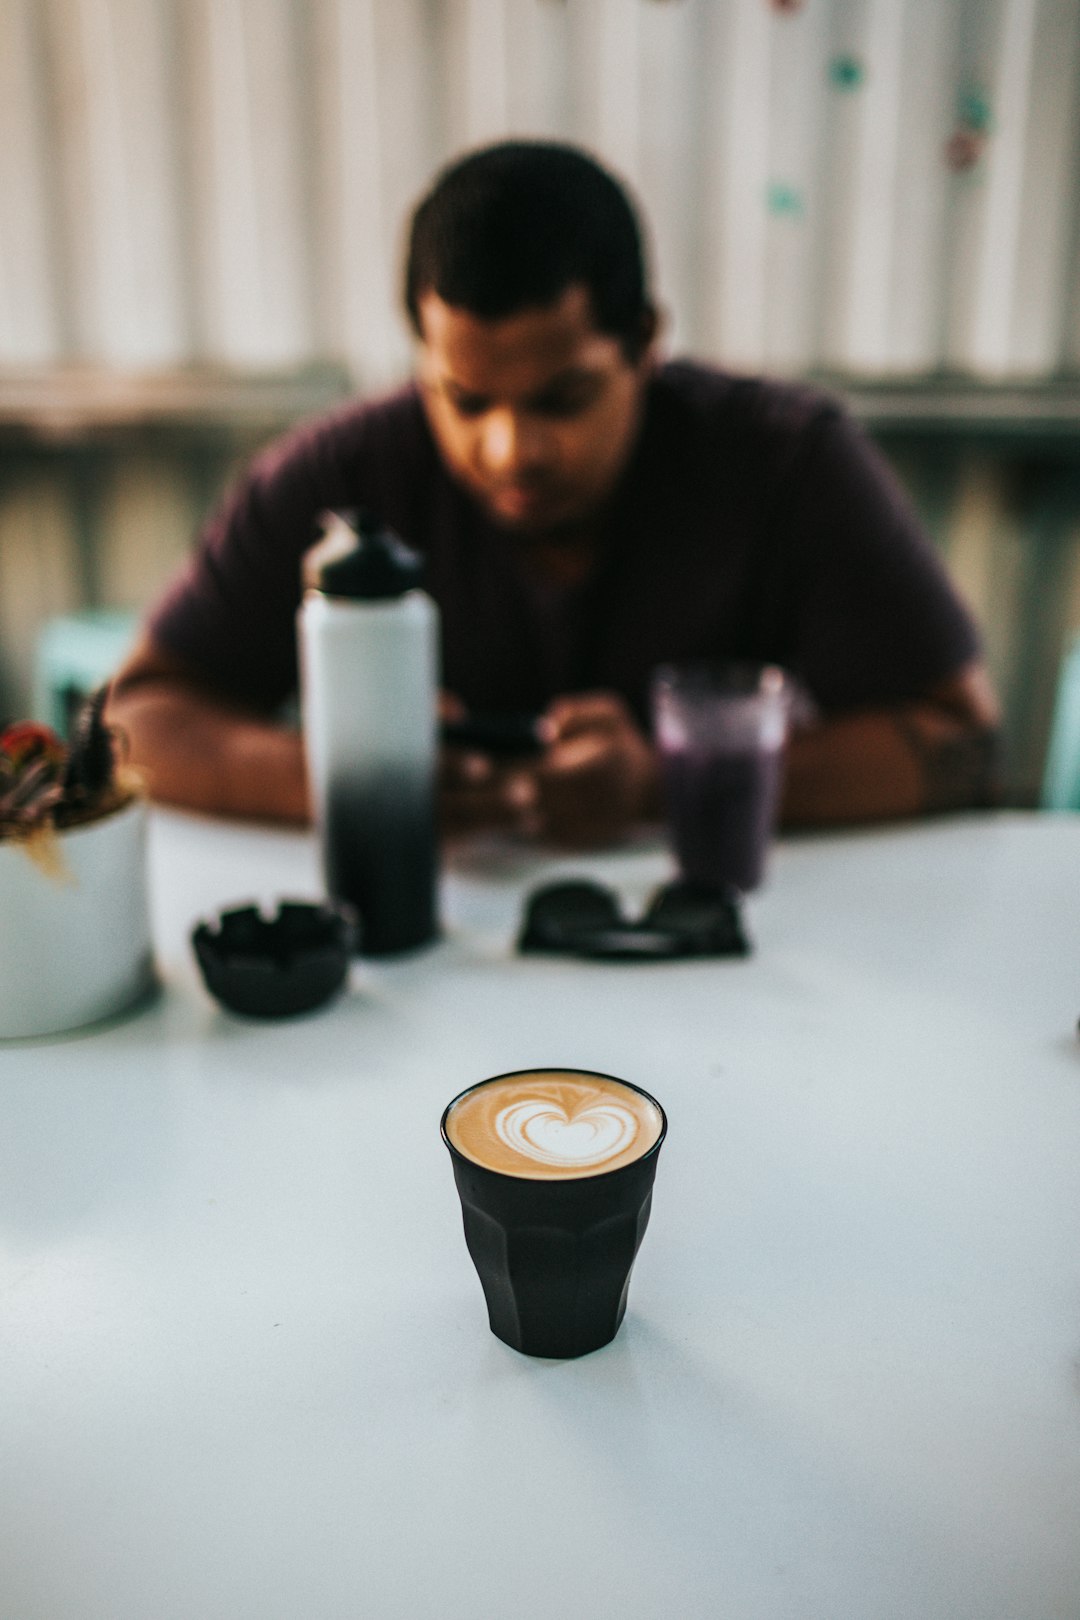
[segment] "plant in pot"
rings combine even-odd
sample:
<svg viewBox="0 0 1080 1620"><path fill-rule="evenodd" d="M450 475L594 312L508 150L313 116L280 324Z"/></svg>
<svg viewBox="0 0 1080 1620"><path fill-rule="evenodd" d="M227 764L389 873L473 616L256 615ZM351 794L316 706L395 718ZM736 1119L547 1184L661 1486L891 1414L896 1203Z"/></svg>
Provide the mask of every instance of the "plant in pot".
<svg viewBox="0 0 1080 1620"><path fill-rule="evenodd" d="M0 733L0 1038L35 1036L71 1030L121 1012L143 997L154 984L146 889L145 806L136 778L120 762L116 737L104 723L105 689L88 700L74 724L70 744L36 721L18 723Z"/></svg>

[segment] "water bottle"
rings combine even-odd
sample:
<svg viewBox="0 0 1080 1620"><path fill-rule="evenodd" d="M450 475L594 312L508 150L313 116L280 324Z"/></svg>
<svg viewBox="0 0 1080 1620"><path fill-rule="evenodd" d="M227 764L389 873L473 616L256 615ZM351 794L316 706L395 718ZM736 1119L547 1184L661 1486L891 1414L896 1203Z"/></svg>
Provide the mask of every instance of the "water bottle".
<svg viewBox="0 0 1080 1620"><path fill-rule="evenodd" d="M437 934L435 783L437 739L437 609L420 586L422 560L368 513L334 513L327 516L323 540L308 556L305 569L307 584L299 612L300 690L305 749L328 893L354 906L360 922L360 951L367 956L388 954L422 945Z"/></svg>

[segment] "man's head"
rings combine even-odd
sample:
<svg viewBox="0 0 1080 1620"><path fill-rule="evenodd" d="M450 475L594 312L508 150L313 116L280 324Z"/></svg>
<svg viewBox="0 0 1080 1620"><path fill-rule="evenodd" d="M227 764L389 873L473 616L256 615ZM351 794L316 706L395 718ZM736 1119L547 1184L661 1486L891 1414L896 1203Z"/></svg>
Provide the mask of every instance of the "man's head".
<svg viewBox="0 0 1080 1620"><path fill-rule="evenodd" d="M539 533L587 521L609 495L633 446L657 320L647 290L640 231L631 203L620 185L589 156L569 146L536 142L509 142L471 153L442 173L413 216L406 271L405 301L420 343L420 377L429 418L446 462L496 520L510 528Z"/></svg>
<svg viewBox="0 0 1080 1620"><path fill-rule="evenodd" d="M406 307L417 335L423 337L420 306L424 294L434 292L446 303L489 321L553 303L570 287L578 284L588 291L593 323L598 331L620 339L629 360L636 359L651 332L652 307L648 296L641 232L633 207L622 185L582 150L554 142L505 142L472 152L442 171L414 213L409 240L405 289Z"/></svg>

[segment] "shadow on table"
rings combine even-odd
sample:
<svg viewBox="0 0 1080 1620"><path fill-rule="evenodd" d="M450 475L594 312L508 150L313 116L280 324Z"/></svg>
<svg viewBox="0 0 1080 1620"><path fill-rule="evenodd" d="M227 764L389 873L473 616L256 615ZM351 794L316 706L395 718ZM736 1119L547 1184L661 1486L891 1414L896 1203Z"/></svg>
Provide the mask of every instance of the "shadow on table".
<svg viewBox="0 0 1080 1620"><path fill-rule="evenodd" d="M775 1518L779 1532L787 1510L772 1495L776 1480L786 1480L796 1496L812 1493L818 1480L810 1443L736 1375L726 1376L720 1354L714 1363L651 1321L630 1314L614 1344L577 1362L535 1362L522 1370L568 1458L579 1451L581 1471L588 1478L600 1471L607 1480L602 1494L625 1492L637 1517L644 1515L687 1570L715 1571L715 1559L741 1523L756 1527Z"/></svg>

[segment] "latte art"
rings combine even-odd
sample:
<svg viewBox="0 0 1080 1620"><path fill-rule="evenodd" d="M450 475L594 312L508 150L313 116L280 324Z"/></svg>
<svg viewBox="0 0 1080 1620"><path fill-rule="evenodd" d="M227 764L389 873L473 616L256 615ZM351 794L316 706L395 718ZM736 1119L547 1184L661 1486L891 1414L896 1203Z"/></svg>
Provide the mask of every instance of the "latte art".
<svg viewBox="0 0 1080 1620"><path fill-rule="evenodd" d="M546 1164L581 1167L602 1164L631 1145L638 1132L638 1123L630 1110L614 1102L600 1103L582 1110L571 1118L557 1105L537 1099L528 1099L508 1106L497 1115L495 1123L498 1136L508 1147Z"/></svg>
<svg viewBox="0 0 1080 1620"><path fill-rule="evenodd" d="M465 1156L486 1167L502 1173L534 1179L565 1179L618 1169L650 1151L663 1132L663 1115L651 1098L614 1078L577 1071L524 1071L481 1083L454 1101L444 1122L448 1140Z"/></svg>

